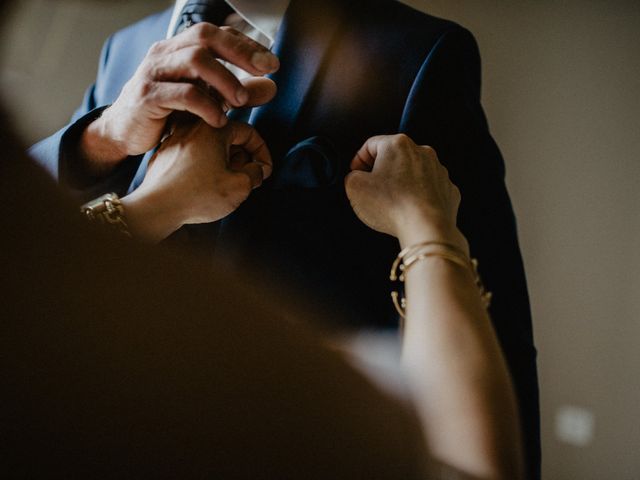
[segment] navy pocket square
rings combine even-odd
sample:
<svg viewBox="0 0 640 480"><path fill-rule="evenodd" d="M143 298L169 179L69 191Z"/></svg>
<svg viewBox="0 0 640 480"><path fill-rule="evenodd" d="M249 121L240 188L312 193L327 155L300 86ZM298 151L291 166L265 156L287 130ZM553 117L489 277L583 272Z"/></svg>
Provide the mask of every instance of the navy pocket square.
<svg viewBox="0 0 640 480"><path fill-rule="evenodd" d="M299 188L315 188L333 186L340 180L342 171L339 160L337 150L327 138L315 136L302 141L295 145L287 154L281 163L276 168L271 181L272 188L278 189Z"/></svg>

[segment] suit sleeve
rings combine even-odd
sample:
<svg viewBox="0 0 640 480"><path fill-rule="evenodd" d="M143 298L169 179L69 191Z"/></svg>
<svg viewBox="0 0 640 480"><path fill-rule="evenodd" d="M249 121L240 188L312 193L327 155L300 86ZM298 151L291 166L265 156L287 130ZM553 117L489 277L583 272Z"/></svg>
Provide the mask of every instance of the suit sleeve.
<svg viewBox="0 0 640 480"><path fill-rule="evenodd" d="M78 148L80 139L85 128L102 114L109 105L105 99L100 94L108 65L112 36L105 43L101 52L97 78L95 83L87 89L80 107L74 113L69 124L51 136L32 146L29 150L29 154L64 188L80 201L84 202L107 192L114 192L124 196L143 156L130 157L120 164L108 177L103 179L89 178L81 174L79 167Z"/></svg>
<svg viewBox="0 0 640 480"><path fill-rule="evenodd" d="M452 181L461 189L462 199L458 221L460 228L469 240L473 255L479 260L482 277L487 287L494 295L490 313L509 366L519 401L528 468L532 479L539 478L540 452L538 388L536 359L528 294L523 265L518 242L515 218L504 180L505 172L503 158L490 133L480 101L481 79L480 55L476 42L471 33L457 26L443 35L426 58L416 79L405 107L400 130L413 138L416 143L429 145L435 148L441 161L448 168Z"/></svg>

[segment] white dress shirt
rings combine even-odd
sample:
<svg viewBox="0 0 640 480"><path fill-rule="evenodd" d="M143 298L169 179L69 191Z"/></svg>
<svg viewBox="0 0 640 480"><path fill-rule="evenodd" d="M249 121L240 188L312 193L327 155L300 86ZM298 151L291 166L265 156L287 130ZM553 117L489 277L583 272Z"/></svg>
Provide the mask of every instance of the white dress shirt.
<svg viewBox="0 0 640 480"><path fill-rule="evenodd" d="M241 32L267 48L272 47L289 4L291 0L225 0L237 13L231 15L225 20L224 25L229 26ZM179 19L182 10L188 0L176 0L172 16L167 33L167 39L171 36ZM240 79L250 77L248 73L226 62L221 62ZM401 0L400 3L411 3Z"/></svg>
<svg viewBox="0 0 640 480"><path fill-rule="evenodd" d="M291 0L225 0L238 14L228 16L225 22L225 26L230 26L250 37L268 48L272 46L287 8ZM173 13L166 36L170 37L174 30L179 19L180 14L188 0L176 0Z"/></svg>
<svg viewBox="0 0 640 480"><path fill-rule="evenodd" d="M267 48L271 48L274 42L283 19L290 0L225 0L238 13L230 15L225 21L223 25L231 27L253 39ZM175 5L167 33L167 38L171 37L187 0L177 0ZM242 79L250 76L248 73L226 62L222 62L237 78Z"/></svg>

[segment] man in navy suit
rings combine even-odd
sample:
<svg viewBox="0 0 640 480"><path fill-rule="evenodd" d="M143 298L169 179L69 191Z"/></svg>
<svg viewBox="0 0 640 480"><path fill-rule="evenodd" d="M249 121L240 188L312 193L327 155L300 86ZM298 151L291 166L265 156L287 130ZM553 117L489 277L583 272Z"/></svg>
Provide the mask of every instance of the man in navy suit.
<svg viewBox="0 0 640 480"><path fill-rule="evenodd" d="M403 132L417 143L433 146L463 195L458 222L479 262L487 288L494 293L491 315L518 392L530 477L539 477L539 424L537 379L529 303L512 208L504 183L504 161L489 132L480 101L480 56L474 38L467 30L451 22L423 14L399 2L388 0L303 0L258 2L230 0L240 15L235 29L253 34L253 39L272 49L279 61L237 33L205 26L163 41L176 25L184 0L174 8L146 19L111 36L103 49L98 76L70 125L34 147L31 152L61 183L86 200L110 191L123 195L140 185L147 160L161 136L172 110L188 110L214 125L224 123L227 108L256 104L271 96L268 81L243 80L242 84L191 48L204 45L211 55L227 61L228 72L238 75L237 66L255 76L268 73L280 91L271 102L250 111L249 121L264 137L274 160L273 176L218 228L203 228L218 254L241 268L252 267L299 293L300 300L326 312L328 318L346 319L355 326L392 326L398 321L389 298L388 269L399 248L395 240L372 231L358 221L345 198L343 180L352 156L369 136ZM215 96L206 96L192 85L199 79L216 88ZM159 75L172 73L153 82L138 82L142 75ZM264 9L250 17L251 5Z"/></svg>

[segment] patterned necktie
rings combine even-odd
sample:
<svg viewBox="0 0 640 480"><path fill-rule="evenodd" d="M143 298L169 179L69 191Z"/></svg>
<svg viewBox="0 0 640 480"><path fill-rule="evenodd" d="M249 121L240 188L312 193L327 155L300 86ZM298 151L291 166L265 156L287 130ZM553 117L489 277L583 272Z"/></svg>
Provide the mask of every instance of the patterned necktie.
<svg viewBox="0 0 640 480"><path fill-rule="evenodd" d="M194 24L204 22L210 23L215 25L222 26L227 17L236 12L229 6L225 0L188 0L182 10L173 35L174 36L180 33Z"/></svg>

